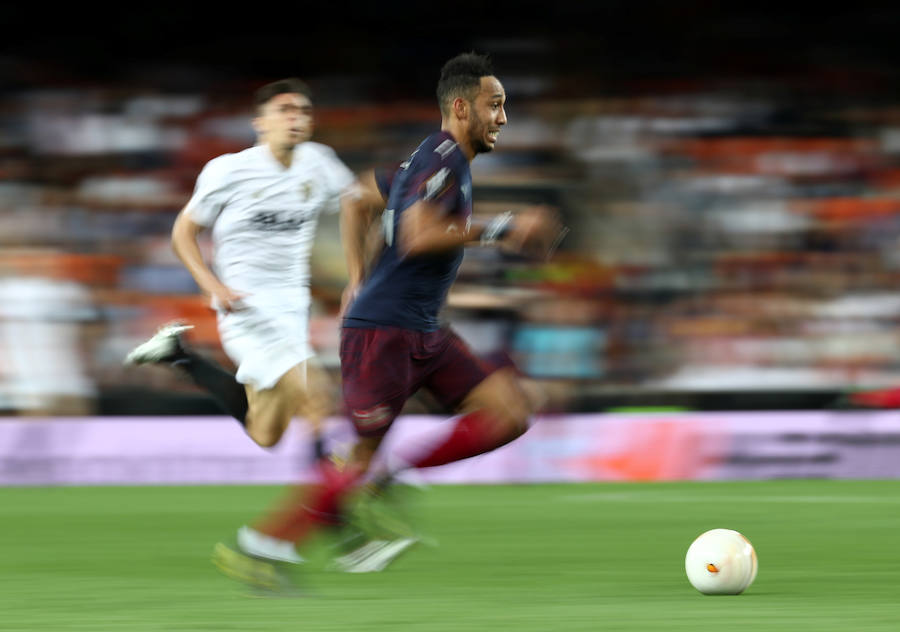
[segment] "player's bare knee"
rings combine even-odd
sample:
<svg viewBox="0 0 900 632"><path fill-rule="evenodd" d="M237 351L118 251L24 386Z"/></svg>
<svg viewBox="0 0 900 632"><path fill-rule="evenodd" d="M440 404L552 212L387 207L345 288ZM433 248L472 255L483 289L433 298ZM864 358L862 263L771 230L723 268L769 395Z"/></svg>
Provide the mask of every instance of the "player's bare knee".
<svg viewBox="0 0 900 632"><path fill-rule="evenodd" d="M516 410L508 411L506 426L507 435L518 436L522 434L528 429L531 417L530 410L524 407L518 407Z"/></svg>
<svg viewBox="0 0 900 632"><path fill-rule="evenodd" d="M277 432L270 429L255 430L251 428L247 431L251 439L260 446L266 448L275 446L281 438L281 432Z"/></svg>
<svg viewBox="0 0 900 632"><path fill-rule="evenodd" d="M530 400L521 389L513 372L501 369L490 376L475 389L467 400L467 410L480 409L484 410L495 419L499 430L505 434L520 434L528 428L530 418L533 412Z"/></svg>
<svg viewBox="0 0 900 632"><path fill-rule="evenodd" d="M525 397L525 403L528 407L531 416L545 407L549 401L549 394L544 386L532 379L522 379L518 381L518 385Z"/></svg>
<svg viewBox="0 0 900 632"><path fill-rule="evenodd" d="M270 418L263 416L248 416L246 426L246 430L249 437L261 447L272 447L278 443L282 436L287 423L279 423L279 420Z"/></svg>
<svg viewBox="0 0 900 632"><path fill-rule="evenodd" d="M479 409L488 415L492 422L493 433L497 439L508 437L516 437L524 433L528 429L530 416L527 409L521 406L502 405L488 405Z"/></svg>

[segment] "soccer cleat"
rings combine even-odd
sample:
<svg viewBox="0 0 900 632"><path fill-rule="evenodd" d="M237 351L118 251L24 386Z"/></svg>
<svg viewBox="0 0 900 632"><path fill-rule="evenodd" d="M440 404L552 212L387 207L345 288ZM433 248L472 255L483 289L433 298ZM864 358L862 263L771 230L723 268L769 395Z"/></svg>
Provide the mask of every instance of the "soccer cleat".
<svg viewBox="0 0 900 632"><path fill-rule="evenodd" d="M410 485L390 481L384 484L367 486L349 514L344 537L337 546L345 553L334 558L329 566L330 570L334 570L351 573L380 572L418 543L434 543L423 537L414 525L408 499L412 489Z"/></svg>
<svg viewBox="0 0 900 632"><path fill-rule="evenodd" d="M413 521L410 497L413 491L411 486L391 480L386 484L365 486L351 513L350 523L366 534L370 540L396 540L402 538L416 538L417 534Z"/></svg>
<svg viewBox="0 0 900 632"><path fill-rule="evenodd" d="M184 332L194 327L176 321L162 326L150 339L133 349L125 358L125 363L133 365L166 362L176 359L184 352L180 337Z"/></svg>
<svg viewBox="0 0 900 632"><path fill-rule="evenodd" d="M357 549L345 555L335 558L332 562L331 569L349 573L356 573L379 572L383 570L419 541L417 537L408 537L391 540L371 540Z"/></svg>
<svg viewBox="0 0 900 632"><path fill-rule="evenodd" d="M253 589L259 594L275 594L280 595L295 594L299 592L289 576L278 563L249 555L237 549L220 542L215 545L212 557L213 564L226 576L241 582Z"/></svg>
<svg viewBox="0 0 900 632"><path fill-rule="evenodd" d="M297 553L293 543L272 537L244 525L238 530L237 539L238 548L246 554L258 558L279 562L298 564L305 562L304 558Z"/></svg>

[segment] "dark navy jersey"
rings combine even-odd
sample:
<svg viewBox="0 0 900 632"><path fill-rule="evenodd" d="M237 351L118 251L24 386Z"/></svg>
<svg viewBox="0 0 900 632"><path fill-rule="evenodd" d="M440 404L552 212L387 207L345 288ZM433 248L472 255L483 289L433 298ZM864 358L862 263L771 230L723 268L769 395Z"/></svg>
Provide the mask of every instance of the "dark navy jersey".
<svg viewBox="0 0 900 632"><path fill-rule="evenodd" d="M439 328L439 314L463 257L463 247L453 251L402 257L398 251L397 234L402 214L419 200L426 200L437 206L444 214L469 221L472 212L471 189L471 174L468 161L450 134L442 131L426 138L412 155L393 173L376 171L376 182L384 195L387 191L387 202L383 217L385 245L374 268L345 317L344 326L362 328L390 326L423 331L433 331Z"/></svg>
<svg viewBox="0 0 900 632"><path fill-rule="evenodd" d="M382 196L387 199L390 193L390 189L395 175L397 171L402 163L394 163L390 165L382 165L374 168L374 178L378 189Z"/></svg>

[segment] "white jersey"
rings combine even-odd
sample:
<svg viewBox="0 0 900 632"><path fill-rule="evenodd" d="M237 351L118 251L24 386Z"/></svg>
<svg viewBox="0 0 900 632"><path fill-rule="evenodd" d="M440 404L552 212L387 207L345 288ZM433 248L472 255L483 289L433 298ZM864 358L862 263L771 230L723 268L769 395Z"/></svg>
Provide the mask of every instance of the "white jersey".
<svg viewBox="0 0 900 632"><path fill-rule="evenodd" d="M218 277L226 286L243 295L241 309L226 312L217 308L220 339L225 351L238 367L235 379L258 389L271 388L285 372L314 355L308 337L309 287L309 261L319 214L339 211L341 195L352 192L355 177L328 146L306 141L295 148L291 166L286 168L276 159L267 145L261 145L213 159L202 170L186 210L194 223L211 228L214 248L213 267Z"/></svg>
<svg viewBox="0 0 900 632"><path fill-rule="evenodd" d="M323 212L338 212L340 198L355 181L354 175L340 160L332 149L319 143L305 142L295 147L291 166L286 168L276 159L267 145L258 145L237 153L221 155L207 163L198 178L194 193L187 206L187 212L196 224L212 228L214 250L213 267L219 279L228 287L251 298L252 302L286 304L308 303L309 261L319 214Z"/></svg>

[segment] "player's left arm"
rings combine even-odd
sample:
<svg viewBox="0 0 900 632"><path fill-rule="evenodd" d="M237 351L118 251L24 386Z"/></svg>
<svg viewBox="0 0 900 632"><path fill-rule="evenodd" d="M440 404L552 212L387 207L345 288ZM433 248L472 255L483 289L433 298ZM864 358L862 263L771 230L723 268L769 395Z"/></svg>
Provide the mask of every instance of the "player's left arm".
<svg viewBox="0 0 900 632"><path fill-rule="evenodd" d="M516 213L509 212L498 215L486 221L478 222L482 226L480 239L472 245L490 246L495 245L504 250L539 258L549 258L569 231L561 222L558 212L552 207L540 205L526 208Z"/></svg>

